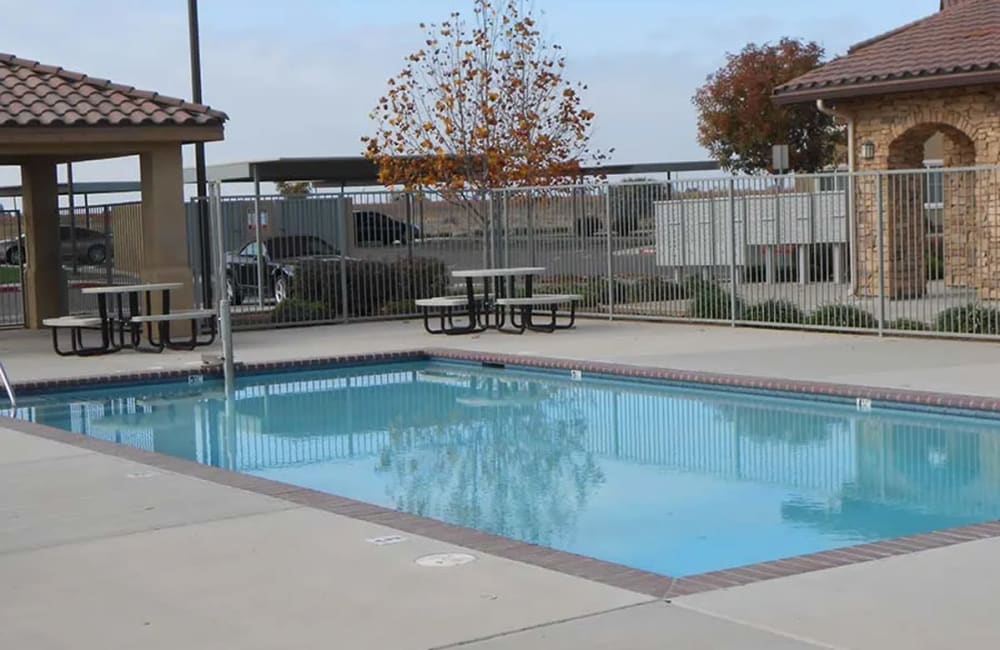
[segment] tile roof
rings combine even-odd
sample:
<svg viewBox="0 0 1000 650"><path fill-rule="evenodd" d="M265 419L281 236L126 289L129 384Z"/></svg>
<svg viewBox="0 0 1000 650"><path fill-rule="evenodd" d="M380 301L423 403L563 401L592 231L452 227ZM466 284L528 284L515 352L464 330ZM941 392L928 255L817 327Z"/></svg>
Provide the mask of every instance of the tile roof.
<svg viewBox="0 0 1000 650"><path fill-rule="evenodd" d="M945 0L939 12L856 45L845 55L776 89L774 93L778 102L788 103L823 98L847 97L888 92L1000 82L1000 0Z"/></svg>
<svg viewBox="0 0 1000 650"><path fill-rule="evenodd" d="M197 104L97 78L5 54L0 54L0 128L21 127L212 126L221 125L227 118L225 113Z"/></svg>

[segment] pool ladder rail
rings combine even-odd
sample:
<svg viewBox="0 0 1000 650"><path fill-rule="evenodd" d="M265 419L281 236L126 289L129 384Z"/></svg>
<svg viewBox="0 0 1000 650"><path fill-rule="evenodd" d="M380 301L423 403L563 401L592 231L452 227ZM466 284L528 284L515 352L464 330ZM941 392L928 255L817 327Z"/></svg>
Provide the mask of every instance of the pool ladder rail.
<svg viewBox="0 0 1000 650"><path fill-rule="evenodd" d="M7 372L2 362L0 362L0 379L7 394L10 403L11 409L16 409L16 400L15 393Z"/></svg>

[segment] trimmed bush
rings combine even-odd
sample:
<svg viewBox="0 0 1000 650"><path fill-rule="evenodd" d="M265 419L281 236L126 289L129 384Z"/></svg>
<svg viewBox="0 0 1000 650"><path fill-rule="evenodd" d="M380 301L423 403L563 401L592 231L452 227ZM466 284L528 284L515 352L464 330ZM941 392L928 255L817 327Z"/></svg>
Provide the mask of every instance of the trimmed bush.
<svg viewBox="0 0 1000 650"><path fill-rule="evenodd" d="M419 299L445 295L449 293L451 278L446 264L438 258L422 257L407 258L403 257L389 264L389 273L394 279L396 293L394 297L397 301Z"/></svg>
<svg viewBox="0 0 1000 650"><path fill-rule="evenodd" d="M679 300L687 298L688 294L684 287L676 283L657 276L649 276L626 282L624 300L631 303L656 302Z"/></svg>
<svg viewBox="0 0 1000 650"><path fill-rule="evenodd" d="M769 300L749 307L745 310L742 319L750 322L773 323L800 324L806 322L806 317L803 311L796 305L788 301L778 300Z"/></svg>
<svg viewBox="0 0 1000 650"><path fill-rule="evenodd" d="M834 304L822 307L813 312L808 321L812 325L828 327L874 329L879 326L874 316L864 309L849 305Z"/></svg>
<svg viewBox="0 0 1000 650"><path fill-rule="evenodd" d="M615 279L610 283L606 277L593 277L588 280L589 292L595 296L597 304L606 305L610 303L612 294L614 304L621 304L628 301L628 286L621 280Z"/></svg>
<svg viewBox="0 0 1000 650"><path fill-rule="evenodd" d="M980 315L979 319L980 329L978 333L985 334L1000 334L1000 310L993 308L982 308L978 311Z"/></svg>
<svg viewBox="0 0 1000 650"><path fill-rule="evenodd" d="M272 313L272 320L277 323L310 322L328 320L337 316L330 312L328 306L320 302L311 302L294 298L290 298L278 305Z"/></svg>
<svg viewBox="0 0 1000 650"><path fill-rule="evenodd" d="M994 308L981 307L973 304L963 306L953 307L939 313L935 322L935 329L944 332L971 334L1000 334L1000 311Z"/></svg>
<svg viewBox="0 0 1000 650"><path fill-rule="evenodd" d="M595 286L593 282L578 281L573 279L567 279L563 280L552 280L542 283L536 284L534 288L535 293L580 295L581 299L577 306L580 308L592 309L599 306L599 297L594 288Z"/></svg>
<svg viewBox="0 0 1000 650"><path fill-rule="evenodd" d="M342 269L346 276L347 308L348 316L402 315L416 312L413 300L447 294L450 282L450 276L444 262L433 258L402 258L391 262L358 260L336 261L308 261L298 265L290 284L290 301L298 304L283 311L276 310L274 318L283 322L286 316L291 317L303 310L302 303L322 306L326 314L318 319L330 319L340 317L343 308L342 291Z"/></svg>
<svg viewBox="0 0 1000 650"><path fill-rule="evenodd" d="M686 283L684 288L690 299L688 310L688 316L697 319L716 319L729 320L734 317L732 295L716 283L710 282L696 278L692 278ZM735 318L740 318L743 308L742 301L737 297Z"/></svg>
<svg viewBox="0 0 1000 650"><path fill-rule="evenodd" d="M910 319L901 318L891 322L887 325L887 329L899 331L929 331L931 328L928 324L921 321Z"/></svg>
<svg viewBox="0 0 1000 650"><path fill-rule="evenodd" d="M402 316L415 314L419 312L414 300L405 299L386 303L381 306L380 311L380 315L391 316Z"/></svg>
<svg viewBox="0 0 1000 650"><path fill-rule="evenodd" d="M607 277L578 278L571 276L560 278L550 278L543 282L536 284L534 289L535 293L558 293L582 295L579 306L593 308L608 305L611 300L612 291L615 304L668 301L685 299L687 295L685 288L678 284L656 276L649 276L633 279L615 279L613 283L609 283Z"/></svg>

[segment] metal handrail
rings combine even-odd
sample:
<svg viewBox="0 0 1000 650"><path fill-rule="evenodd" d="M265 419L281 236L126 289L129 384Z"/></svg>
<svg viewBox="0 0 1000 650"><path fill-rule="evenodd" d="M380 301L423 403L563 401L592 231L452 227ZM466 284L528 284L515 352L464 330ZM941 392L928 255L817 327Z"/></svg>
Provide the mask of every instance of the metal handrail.
<svg viewBox="0 0 1000 650"><path fill-rule="evenodd" d="M11 409L15 409L17 407L16 402L15 393L5 368L0 361L0 381L5 389L11 405Z"/></svg>

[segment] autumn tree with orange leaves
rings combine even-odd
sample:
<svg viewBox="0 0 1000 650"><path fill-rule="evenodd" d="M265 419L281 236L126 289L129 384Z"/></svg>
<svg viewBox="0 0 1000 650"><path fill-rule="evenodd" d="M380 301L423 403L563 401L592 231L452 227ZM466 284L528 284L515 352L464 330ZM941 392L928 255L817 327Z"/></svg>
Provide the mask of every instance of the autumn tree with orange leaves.
<svg viewBox="0 0 1000 650"><path fill-rule="evenodd" d="M844 138L843 130L837 127L832 118L807 103L780 107L772 100L775 88L820 66L824 59L824 49L816 43L786 38L775 44L748 44L739 54L729 54L725 65L709 77L705 85L699 89L692 100L698 111L698 140L726 170L745 173L767 172L772 164L772 145L789 144L791 169L806 172L818 171L835 162Z"/></svg>
<svg viewBox="0 0 1000 650"><path fill-rule="evenodd" d="M539 29L531 7L520 0L475 0L471 19L454 12L446 22L419 25L425 32L424 47L409 56L403 70L388 82L388 89L371 115L377 127L374 136L364 138L367 157L378 165L380 181L387 186L401 186L409 190L432 189L485 220L484 198L496 188L548 186L576 177L582 164L602 162L607 155L590 151L590 131L595 115L581 106L582 84L568 82L564 77L565 59L559 46L548 42Z"/></svg>

